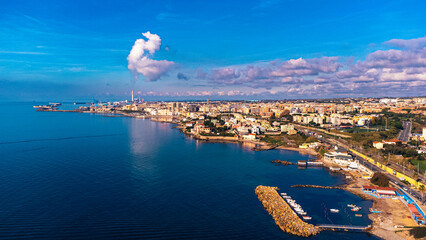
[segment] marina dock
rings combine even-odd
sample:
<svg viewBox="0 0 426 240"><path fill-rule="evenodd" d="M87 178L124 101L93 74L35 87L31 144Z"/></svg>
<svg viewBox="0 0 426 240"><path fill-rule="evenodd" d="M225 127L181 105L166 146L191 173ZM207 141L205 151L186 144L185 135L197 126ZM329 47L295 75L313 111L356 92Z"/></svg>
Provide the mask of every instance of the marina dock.
<svg viewBox="0 0 426 240"><path fill-rule="evenodd" d="M313 161L299 160L297 164L300 167L316 166L323 166L323 162L317 161Z"/></svg>

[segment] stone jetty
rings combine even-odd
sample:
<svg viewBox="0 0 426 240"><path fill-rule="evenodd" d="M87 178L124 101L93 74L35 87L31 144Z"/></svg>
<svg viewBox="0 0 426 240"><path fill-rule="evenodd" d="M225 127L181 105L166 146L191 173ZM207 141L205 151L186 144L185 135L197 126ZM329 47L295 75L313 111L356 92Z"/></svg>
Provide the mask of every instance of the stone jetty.
<svg viewBox="0 0 426 240"><path fill-rule="evenodd" d="M303 237L307 237L318 234L320 231L320 229L311 224L309 224L301 220L300 218L291 208L277 192L279 189L276 187L263 186L259 186L254 190L259 199L262 203L264 207L273 218L275 222L279 227L283 231L290 234Z"/></svg>
<svg viewBox="0 0 426 240"><path fill-rule="evenodd" d="M274 163L284 165L297 165L296 163L288 162L290 161L281 160L275 159L277 160L273 160L272 163Z"/></svg>
<svg viewBox="0 0 426 240"><path fill-rule="evenodd" d="M311 185L294 185L290 187L305 188L314 188L329 189L344 189L344 187L336 186L327 186Z"/></svg>

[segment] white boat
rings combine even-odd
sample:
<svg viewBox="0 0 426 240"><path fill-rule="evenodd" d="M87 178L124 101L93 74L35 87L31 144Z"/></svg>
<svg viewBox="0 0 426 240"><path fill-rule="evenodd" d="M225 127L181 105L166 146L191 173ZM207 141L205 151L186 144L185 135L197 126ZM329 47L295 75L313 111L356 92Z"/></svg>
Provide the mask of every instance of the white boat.
<svg viewBox="0 0 426 240"><path fill-rule="evenodd" d="M361 207L355 207L350 210L356 212L362 209L361 208Z"/></svg>
<svg viewBox="0 0 426 240"><path fill-rule="evenodd" d="M303 216L301 217L305 220L310 220L313 218L309 216Z"/></svg>
<svg viewBox="0 0 426 240"><path fill-rule="evenodd" d="M330 209L330 212L335 213L339 213L339 209Z"/></svg>
<svg viewBox="0 0 426 240"><path fill-rule="evenodd" d="M287 196L287 193L281 193L282 196Z"/></svg>

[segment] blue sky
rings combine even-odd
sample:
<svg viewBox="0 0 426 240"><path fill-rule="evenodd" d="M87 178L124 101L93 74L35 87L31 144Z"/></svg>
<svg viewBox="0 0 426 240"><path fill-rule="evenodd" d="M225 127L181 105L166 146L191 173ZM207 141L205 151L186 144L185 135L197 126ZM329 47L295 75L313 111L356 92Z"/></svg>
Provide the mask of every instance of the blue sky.
<svg viewBox="0 0 426 240"><path fill-rule="evenodd" d="M304 0L228 1L9 1L0 0L0 100L44 100L119 99L129 95L132 89L145 99L244 99L269 99L362 96L406 96L425 95L426 85L426 1L308 1ZM156 50L142 53L149 60L150 74L154 70L154 75L147 75L146 60L134 59L135 64L132 70L127 58L137 39L149 40L141 34L149 31L162 39ZM159 61L170 64L161 65Z"/></svg>

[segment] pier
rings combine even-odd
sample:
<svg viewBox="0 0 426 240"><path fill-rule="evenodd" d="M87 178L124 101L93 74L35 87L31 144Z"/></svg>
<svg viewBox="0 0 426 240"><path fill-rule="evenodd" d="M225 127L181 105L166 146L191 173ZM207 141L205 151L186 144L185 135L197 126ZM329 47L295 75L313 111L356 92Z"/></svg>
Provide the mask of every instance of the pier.
<svg viewBox="0 0 426 240"><path fill-rule="evenodd" d="M338 186L327 186L311 185L302 185L298 184L300 185L294 185L290 187L295 188L313 188L330 189L344 189L344 187Z"/></svg>
<svg viewBox="0 0 426 240"><path fill-rule="evenodd" d="M313 161L299 160L297 164L298 165L302 167L315 166L323 166L323 162L317 161Z"/></svg>
<svg viewBox="0 0 426 240"><path fill-rule="evenodd" d="M334 231L338 230L343 231L367 231L371 229L371 225L365 226L359 226L343 225L325 224L315 226L322 230L330 230Z"/></svg>

